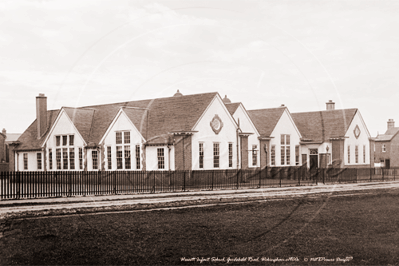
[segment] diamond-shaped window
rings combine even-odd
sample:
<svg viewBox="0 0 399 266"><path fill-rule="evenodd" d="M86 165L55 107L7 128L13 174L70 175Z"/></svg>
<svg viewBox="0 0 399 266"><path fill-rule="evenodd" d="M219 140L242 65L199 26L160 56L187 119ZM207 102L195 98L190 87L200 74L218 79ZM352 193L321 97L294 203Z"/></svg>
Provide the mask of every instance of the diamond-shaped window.
<svg viewBox="0 0 399 266"><path fill-rule="evenodd" d="M359 137L361 132L359 127L357 124L354 130L354 134L356 138L357 140L358 138Z"/></svg>

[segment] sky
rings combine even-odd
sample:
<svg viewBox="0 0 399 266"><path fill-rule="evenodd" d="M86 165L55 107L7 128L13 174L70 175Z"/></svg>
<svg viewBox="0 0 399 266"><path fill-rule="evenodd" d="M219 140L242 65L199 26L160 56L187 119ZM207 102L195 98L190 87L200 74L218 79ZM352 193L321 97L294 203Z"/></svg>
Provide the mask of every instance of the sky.
<svg viewBox="0 0 399 266"><path fill-rule="evenodd" d="M242 102L247 110L277 107L284 103L291 113L324 110L326 101L334 100L336 109L358 108L372 137L385 133L388 119L394 119L399 127L399 15L399 1L335 0L171 0L157 1L145 0L10 0L1 0L0 5L0 129L4 128L10 133L21 133L36 119L35 98L40 93L46 94L49 111L64 106L75 107L172 96L178 90L184 95L218 91L222 98L226 95L233 102Z"/></svg>

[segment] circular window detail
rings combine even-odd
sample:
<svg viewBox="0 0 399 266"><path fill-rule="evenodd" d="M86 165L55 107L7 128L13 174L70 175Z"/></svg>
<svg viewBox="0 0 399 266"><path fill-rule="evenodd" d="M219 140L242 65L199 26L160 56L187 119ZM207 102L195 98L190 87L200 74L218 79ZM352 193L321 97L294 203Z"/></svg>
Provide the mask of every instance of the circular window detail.
<svg viewBox="0 0 399 266"><path fill-rule="evenodd" d="M354 134L356 138L357 140L358 138L359 137L361 132L359 127L358 126L357 124L354 130Z"/></svg>
<svg viewBox="0 0 399 266"><path fill-rule="evenodd" d="M221 130L223 126L223 123L219 116L216 114L213 118L211 122L210 121L210 125L212 129L215 133L216 134L218 134Z"/></svg>

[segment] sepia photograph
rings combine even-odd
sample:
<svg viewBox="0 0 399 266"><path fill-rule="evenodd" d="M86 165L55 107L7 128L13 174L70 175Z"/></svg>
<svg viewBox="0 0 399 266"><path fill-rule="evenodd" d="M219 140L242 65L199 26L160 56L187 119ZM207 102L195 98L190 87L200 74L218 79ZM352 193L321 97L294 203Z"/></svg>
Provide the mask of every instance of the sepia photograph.
<svg viewBox="0 0 399 266"><path fill-rule="evenodd" d="M0 265L399 265L399 128L394 123L399 120L399 2L389 0L106 0L0 0Z"/></svg>

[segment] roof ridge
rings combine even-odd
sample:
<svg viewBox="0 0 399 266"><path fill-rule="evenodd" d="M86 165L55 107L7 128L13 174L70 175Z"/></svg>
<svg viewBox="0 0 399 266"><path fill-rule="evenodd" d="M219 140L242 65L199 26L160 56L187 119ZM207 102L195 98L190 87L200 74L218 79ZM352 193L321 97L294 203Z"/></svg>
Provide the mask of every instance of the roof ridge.
<svg viewBox="0 0 399 266"><path fill-rule="evenodd" d="M344 108L346 109L342 109L326 110L313 111L297 112L289 112L292 114L307 113L325 112L341 111L348 110L358 110L358 108Z"/></svg>
<svg viewBox="0 0 399 266"><path fill-rule="evenodd" d="M82 108L94 107L111 105L124 104L132 103L137 102L151 101L161 99L173 98L176 96L169 96L167 97L163 97L146 99L130 101L120 102L110 103L104 104L90 105L78 107L75 107L79 109ZM218 94L218 92L209 92L205 93L201 93L185 95L179 97L179 98L184 97L194 96L210 94Z"/></svg>
<svg viewBox="0 0 399 266"><path fill-rule="evenodd" d="M248 112L253 111L269 110L276 109L280 109L287 108L287 106L278 106L280 107L267 108L263 108L255 109L247 110Z"/></svg>

